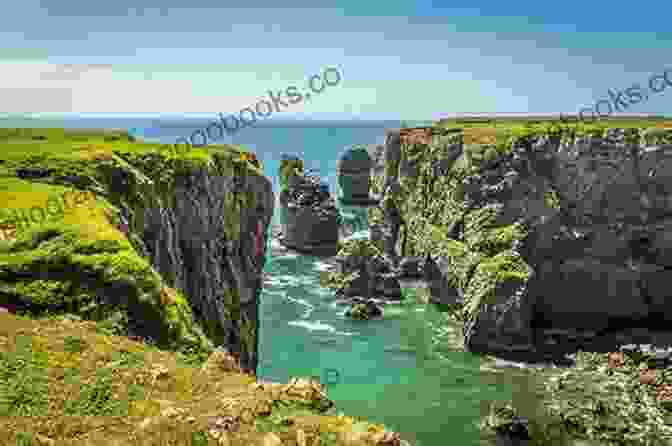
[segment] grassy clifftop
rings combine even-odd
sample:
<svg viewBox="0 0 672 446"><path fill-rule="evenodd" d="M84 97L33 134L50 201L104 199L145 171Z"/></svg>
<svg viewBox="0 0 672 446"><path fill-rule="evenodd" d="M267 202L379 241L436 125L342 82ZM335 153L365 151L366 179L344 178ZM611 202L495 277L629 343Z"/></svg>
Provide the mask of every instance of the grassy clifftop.
<svg viewBox="0 0 672 446"><path fill-rule="evenodd" d="M65 132L61 129L23 129L19 132L3 129L6 133L0 144L0 202L3 206L0 216L0 226L3 230L0 242L0 303L18 306L19 310L34 315L68 312L100 320L122 331L129 330L129 322L143 325L135 331L146 334L161 345L179 344L183 348L208 351L210 343L194 323L187 297L161 277L141 253L142 218L135 218L135 227L123 224L119 204L135 211L137 217L141 217L144 208L152 205L171 206L174 200L174 180L182 173L204 167L222 175L262 174L258 167L241 159L242 150L224 146L208 150L195 149L181 156L158 152L159 145L131 141L122 133ZM237 223L231 222L231 233ZM252 201L253 197L245 197L244 201Z"/></svg>

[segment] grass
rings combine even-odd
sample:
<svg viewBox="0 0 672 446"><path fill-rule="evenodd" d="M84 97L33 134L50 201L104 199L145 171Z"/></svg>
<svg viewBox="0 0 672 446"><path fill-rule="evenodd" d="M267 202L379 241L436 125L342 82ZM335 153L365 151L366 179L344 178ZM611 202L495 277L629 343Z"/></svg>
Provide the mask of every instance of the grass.
<svg viewBox="0 0 672 446"><path fill-rule="evenodd" d="M599 119L594 122L587 121L581 122L563 122L557 117L532 117L509 118L486 117L475 119L445 119L436 123L435 127L450 129L463 129L465 145L495 145L506 140L517 133L532 129L543 130L555 126L576 130L578 134L594 132L601 132L609 128L637 129L650 128L672 128L672 119L661 117L657 118L615 117Z"/></svg>
<svg viewBox="0 0 672 446"><path fill-rule="evenodd" d="M482 427L487 433L507 427L514 415L529 418L533 441L529 445L574 445L578 444L618 446L633 445L668 446L672 444L672 413L670 405L671 369L648 369L647 360L651 357L646 355L639 359L618 353L600 353L578 352L575 367L569 369L547 370L543 372L542 391L538 406L523 413L510 402L494 402L489 408L489 413L482 421ZM647 376L655 379L646 380Z"/></svg>
<svg viewBox="0 0 672 446"><path fill-rule="evenodd" d="M304 435L307 445L346 445L344 438L356 431L364 432L353 445L375 444L365 439L383 431L382 427L324 411L324 399L314 389L300 397L277 385L259 389L253 376L220 367L212 357L208 362L179 360L174 353L121 337L100 334L94 322L72 320L62 317L35 320L0 312L0 423L4 427L0 433L0 444L101 445L218 444L210 429L213 416L231 416L239 425L235 431L226 433L231 446L260 444L267 432L274 432L286 445L295 444L297 436Z"/></svg>

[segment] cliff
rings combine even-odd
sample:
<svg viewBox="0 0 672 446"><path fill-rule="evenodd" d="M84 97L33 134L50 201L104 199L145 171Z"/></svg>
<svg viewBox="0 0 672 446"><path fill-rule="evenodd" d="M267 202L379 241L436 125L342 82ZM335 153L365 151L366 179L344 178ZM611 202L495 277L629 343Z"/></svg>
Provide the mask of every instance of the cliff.
<svg viewBox="0 0 672 446"><path fill-rule="evenodd" d="M261 279L274 200L271 183L264 175L254 155L234 146L212 146L175 155L157 145L136 141L123 132L65 132L59 129L0 129L0 224L0 431L0 444L136 445L143 444L236 444L252 445L313 444L410 446L398 436L381 425L334 413L334 403L328 399L324 386L311 379L294 378L290 383L256 383L258 312Z"/></svg>
<svg viewBox="0 0 672 446"><path fill-rule="evenodd" d="M464 324L465 347L470 351L521 359L554 356L578 349L607 348L634 340L631 328L648 327L645 339L655 342L654 329L662 330L672 319L672 306L666 300L665 284L672 280L672 175L672 129L608 129L595 126L530 125L505 130L444 128L404 129L388 134L383 163L372 183L375 193L396 191L399 210L408 231L402 230L396 245L403 255L428 257L429 266L436 266L441 275L431 285L434 300L447 305ZM389 225L381 207L371 210L370 222Z"/></svg>
<svg viewBox="0 0 672 446"><path fill-rule="evenodd" d="M258 305L267 234L274 203L271 183L241 149L232 146L195 149L181 156L170 155L154 144L133 141L124 133L65 132L58 129L25 129L22 135L6 131L2 146L0 202L4 204L0 224L5 229L0 254L0 303L37 315L69 313L113 327L115 334L138 336L161 345L206 353L215 345L224 346L240 359L243 369L255 372L257 360ZM74 191L89 191L88 199L77 203L60 197Z"/></svg>

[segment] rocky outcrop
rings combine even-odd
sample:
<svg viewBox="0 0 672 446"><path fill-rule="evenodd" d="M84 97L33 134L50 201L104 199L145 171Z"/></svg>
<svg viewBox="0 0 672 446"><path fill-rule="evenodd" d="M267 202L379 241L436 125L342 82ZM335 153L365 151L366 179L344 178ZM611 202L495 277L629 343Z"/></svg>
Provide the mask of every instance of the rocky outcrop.
<svg viewBox="0 0 672 446"><path fill-rule="evenodd" d="M373 161L370 156L366 146L355 146L346 150L338 162L337 170L339 186L342 193L340 200L342 203L350 205L357 204L376 204L376 200L371 197L369 189L371 172L373 165Z"/></svg>
<svg viewBox="0 0 672 446"><path fill-rule="evenodd" d="M393 301L401 300L402 296L398 273L392 270L389 260L384 257L379 249L370 240L351 240L343 243L335 259L337 267L336 273L342 276L352 276L352 278L336 288L338 294L348 297L362 296L366 298L379 298L384 300Z"/></svg>
<svg viewBox="0 0 672 446"><path fill-rule="evenodd" d="M39 165L31 157L31 146L26 144L26 160L5 160L3 165L11 171L20 168L40 169L48 174L17 179L4 194L26 189L28 179L34 186L29 202L36 203L42 193L44 203L53 194L76 188L92 191L96 200L62 212L56 220L33 225L19 233L11 249L21 254L0 265L0 292L3 299L29 312L73 313L85 318L106 321L124 334L183 349L223 347L237 357L245 371L255 372L257 362L258 307L267 230L273 211L273 195L271 183L257 166L247 162L243 152L234 149L218 151L204 160L180 159L157 153L157 145L129 141L130 149L124 150L120 141L114 152L107 146L88 145L78 149L82 159L51 156L40 158ZM0 223L19 225L23 210L6 208L12 218L0 214ZM59 144L64 144L62 130Z"/></svg>
<svg viewBox="0 0 672 446"><path fill-rule="evenodd" d="M557 346L568 345L577 348L592 338L638 326L664 326L672 317L672 305L666 302L667 292L662 285L672 278L670 259L672 251L672 148L669 131L659 132L656 140L646 139L644 130L581 128L529 128L514 131L509 138L482 145L464 145L464 131L435 128L390 131L386 142L384 176L373 179L374 188L388 192L382 201L390 206L371 210L370 221L385 228L396 225L390 210L395 203L402 220L414 230L407 233L406 255L429 257L428 270L433 301L461 305L465 327L465 346L471 351L530 357L539 354L557 354ZM544 342L552 331L557 342L551 347ZM391 190L398 187L396 194L390 201Z"/></svg>
<svg viewBox="0 0 672 446"><path fill-rule="evenodd" d="M286 187L281 192L280 198L282 234L280 241L282 245L300 252L319 255L334 255L338 248L338 240L341 218L335 204L335 200L329 194L328 185L321 183L318 177L310 175L304 175L301 168L292 167L298 159L282 161L280 168L280 176Z"/></svg>

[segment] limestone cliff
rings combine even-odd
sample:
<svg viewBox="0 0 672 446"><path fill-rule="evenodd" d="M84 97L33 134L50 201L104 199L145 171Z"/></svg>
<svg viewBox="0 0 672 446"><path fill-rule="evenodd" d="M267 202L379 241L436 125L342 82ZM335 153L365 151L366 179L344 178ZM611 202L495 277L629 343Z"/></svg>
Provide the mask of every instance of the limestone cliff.
<svg viewBox="0 0 672 446"><path fill-rule="evenodd" d="M2 147L22 143L21 150L7 150L2 154L0 199L5 209L0 218L0 225L11 230L14 236L0 242L0 301L34 313L70 313L103 322L124 333L185 349L210 349L213 344L225 346L239 358L243 369L254 372L257 362L258 305L267 234L274 202L271 182L244 151L231 146L194 149L180 157L161 152L156 144L129 141L128 135L73 134L56 129L39 129L21 137L22 141L5 140ZM64 192L75 189L93 192L92 201L74 206L54 199ZM30 222L30 214L49 203L54 211L44 220Z"/></svg>
<svg viewBox="0 0 672 446"><path fill-rule="evenodd" d="M383 171L373 180L374 191L398 190L401 215L408 228L394 241L403 255L422 256L441 271L442 286L433 286L434 298L450 306L464 323L466 349L476 352L529 356L554 350L553 345L580 347L604 334L639 327L663 327L672 320L672 304L667 302L665 284L672 280L672 131L589 127L530 126L495 135L488 144L465 144L465 130L439 128L405 129L387 134ZM371 223L386 223L383 208L371 210Z"/></svg>

